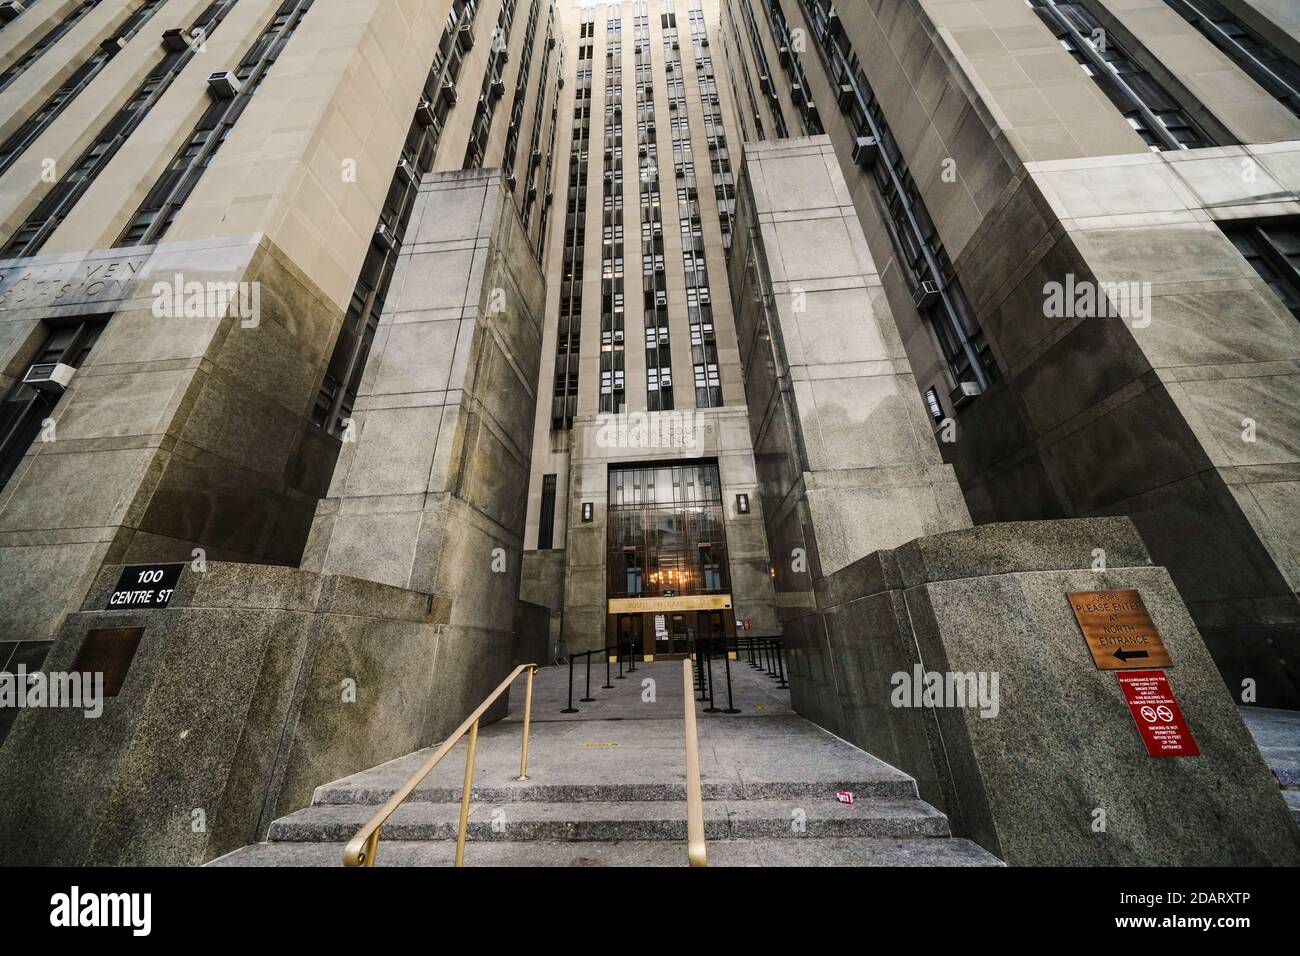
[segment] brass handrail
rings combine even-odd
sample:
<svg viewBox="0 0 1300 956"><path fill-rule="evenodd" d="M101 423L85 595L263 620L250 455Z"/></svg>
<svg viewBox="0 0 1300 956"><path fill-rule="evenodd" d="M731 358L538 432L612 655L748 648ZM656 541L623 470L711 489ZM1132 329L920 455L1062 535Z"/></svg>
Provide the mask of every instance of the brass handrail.
<svg viewBox="0 0 1300 956"><path fill-rule="evenodd" d="M484 713L524 670L528 671L525 700L520 770L517 780L527 780L527 763L533 680L538 665L529 663L518 665L442 744L428 760L407 780L366 824L359 829L343 850L343 864L350 867L374 865L382 827L390 816L468 731L469 736L454 863L458 867L463 865L479 720Z"/></svg>
<svg viewBox="0 0 1300 956"><path fill-rule="evenodd" d="M707 856L704 823L693 679L690 657L682 661L685 706L684 711L684 728L688 855L689 864L693 867L707 867Z"/></svg>

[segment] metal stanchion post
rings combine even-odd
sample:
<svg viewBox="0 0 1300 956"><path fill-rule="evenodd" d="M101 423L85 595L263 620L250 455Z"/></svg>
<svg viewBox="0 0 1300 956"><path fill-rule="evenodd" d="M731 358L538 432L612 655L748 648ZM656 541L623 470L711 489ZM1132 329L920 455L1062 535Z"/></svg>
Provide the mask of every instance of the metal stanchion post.
<svg viewBox="0 0 1300 956"><path fill-rule="evenodd" d="M574 655L569 653L568 697L568 706L560 712L569 714L579 712L578 709L572 707L573 699L572 700L573 684L573 663Z"/></svg>
<svg viewBox="0 0 1300 956"><path fill-rule="evenodd" d="M776 645L778 672L779 678L778 689L787 689L789 685L786 678L783 661L784 652L783 641L778 641Z"/></svg>
<svg viewBox="0 0 1300 956"><path fill-rule="evenodd" d="M732 685L730 669L730 654L725 652L725 644L724 647L724 656L727 690L727 697L728 707L722 712L728 714L737 714L741 712L739 709L734 707L732 695Z"/></svg>
<svg viewBox="0 0 1300 956"><path fill-rule="evenodd" d="M580 702L593 702L595 699L590 697L590 663L592 652L588 651L586 655L586 696L580 698Z"/></svg>
<svg viewBox="0 0 1300 956"><path fill-rule="evenodd" d="M606 669L606 683L601 689L615 689L611 682L611 670L608 651L606 647L604 654Z"/></svg>
<svg viewBox="0 0 1300 956"><path fill-rule="evenodd" d="M708 700L709 706L702 711L706 713L716 713L721 712L721 709L716 707L714 700L712 669L712 662L711 643L710 648L706 653L706 668L708 688Z"/></svg>

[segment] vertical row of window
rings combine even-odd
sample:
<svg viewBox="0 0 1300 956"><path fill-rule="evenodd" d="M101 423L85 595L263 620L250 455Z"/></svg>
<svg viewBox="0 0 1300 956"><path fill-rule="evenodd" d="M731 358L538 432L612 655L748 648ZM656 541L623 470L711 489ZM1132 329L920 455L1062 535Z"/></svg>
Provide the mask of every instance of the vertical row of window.
<svg viewBox="0 0 1300 956"><path fill-rule="evenodd" d="M524 110L529 89L528 85L533 57L533 47L540 10L540 0L531 0L521 51L521 57L501 165L508 184L513 188L517 178L513 172L518 150ZM538 122L540 115L540 109L534 115L534 123ZM542 95L539 91L538 104L542 103ZM542 77L546 75L543 69Z"/></svg>
<svg viewBox="0 0 1300 956"><path fill-rule="evenodd" d="M491 131L496 105L505 94L505 83L502 76L509 57L509 41L517 0L504 0L492 38L492 42L480 93L463 164L465 169L482 167Z"/></svg>
<svg viewBox="0 0 1300 956"><path fill-rule="evenodd" d="M653 411L674 409L674 399L670 341L667 278L664 260L663 222L654 91L653 63L650 41L649 18L642 4L634 18L635 72L634 81L637 105L640 214L643 273L643 307L647 380L647 409ZM667 28L671 22L675 30L675 16L663 13L665 37L670 37Z"/></svg>
<svg viewBox="0 0 1300 956"><path fill-rule="evenodd" d="M679 39L675 25L664 29L665 64L667 72L674 169L677 182L677 197L690 335L694 387L697 407L719 407L722 403L720 376L699 198ZM710 106L705 98L706 112Z"/></svg>
<svg viewBox="0 0 1300 956"><path fill-rule="evenodd" d="M116 243L116 248L152 244L163 238L253 97L315 0L284 0L271 21L244 56L233 74L215 75L209 80L213 101L200 119L190 138L152 188Z"/></svg>
<svg viewBox="0 0 1300 956"><path fill-rule="evenodd" d="M584 269L586 213L592 90L590 74L595 45L585 42L579 44L576 74L573 137L570 155L559 315L558 324L551 428L556 431L571 429L577 411ZM594 35L594 11L585 10L580 28L581 38L586 39Z"/></svg>
<svg viewBox="0 0 1300 956"><path fill-rule="evenodd" d="M805 74L791 39L787 21L779 0L761 0L778 46L778 61L788 75L792 84L791 93L796 109L800 112L804 135L810 136L822 134L824 130Z"/></svg>
<svg viewBox="0 0 1300 956"><path fill-rule="evenodd" d="M727 27L720 30L719 35L724 51L724 56L731 66L728 72L743 140L749 142L764 141L766 137L758 101L755 95L748 60L740 49L732 51L729 45L729 36L736 38L735 42L739 43L740 32L738 28L733 6L733 0L724 0ZM749 110L744 109L745 101L741 99L735 67L738 63L744 83Z"/></svg>
<svg viewBox="0 0 1300 956"><path fill-rule="evenodd" d="M710 166L723 244L728 257L732 246L736 198L735 186L712 56L707 52L709 41L701 0L689 0L690 6L689 14L698 86L705 116L705 132L710 154Z"/></svg>
<svg viewBox="0 0 1300 956"><path fill-rule="evenodd" d="M773 72L768 61L757 20L752 9L752 0L738 0L745 20L745 25L756 67L759 72L759 91L766 99L771 112L775 129L775 137L779 139L786 138L790 133L780 103L779 96L773 77ZM749 97L754 111L754 121L757 125L759 140L764 139L761 116L755 95L751 85ZM733 32L739 37L733 13L732 18ZM747 70L745 83L750 84ZM729 11L731 1L728 0Z"/></svg>
<svg viewBox="0 0 1300 956"><path fill-rule="evenodd" d="M87 15L98 6L101 0L84 0L44 35L21 57L7 69L0 73L0 91L5 90L33 65L45 53Z"/></svg>
<svg viewBox="0 0 1300 956"><path fill-rule="evenodd" d="M556 82L551 105L545 171L542 177L545 194L536 240L535 251L540 262L548 237L548 227L553 197L552 189L553 173L556 157L556 144L559 122L559 105L564 73L564 54L561 48L555 75L559 78ZM543 102L539 92L536 118L530 155L530 169L539 166L541 160L540 143ZM549 52L555 45L553 6L548 21L547 52L543 62L542 76L548 76ZM531 190L526 197L524 213L525 222L530 221L531 211L537 195L536 190Z"/></svg>
<svg viewBox="0 0 1300 956"><path fill-rule="evenodd" d="M1164 0L1167 4L1197 29L1296 116L1300 117L1300 66L1287 58L1256 33L1230 14L1217 0Z"/></svg>
<svg viewBox="0 0 1300 956"><path fill-rule="evenodd" d="M115 33L104 40L88 58L46 100L23 124L0 145L0 175L8 170L31 144L46 130L79 93L84 90L119 50L124 47L162 6L167 0L147 0L132 12Z"/></svg>
<svg viewBox="0 0 1300 956"><path fill-rule="evenodd" d="M34 256L71 211L128 138L144 121L164 93L232 9L238 0L214 0L199 15L189 28L171 30L164 34L168 52L139 85L125 104L99 132L94 142L84 151L46 195L6 244L0 257Z"/></svg>
<svg viewBox="0 0 1300 956"><path fill-rule="evenodd" d="M622 412L626 409L625 370L625 287L624 258L622 64L622 21L616 9L609 8L606 37L605 105L603 177L600 380L599 411L603 413Z"/></svg>
<svg viewBox="0 0 1300 956"><path fill-rule="evenodd" d="M833 84L839 88L839 105L857 135L853 160L872 171L881 196L884 219L912 292L914 303L934 333L955 384L950 396L955 408L984 391L999 375L981 327L968 301L879 104L829 0L798 0L811 26L816 46Z"/></svg>
<svg viewBox="0 0 1300 956"><path fill-rule="evenodd" d="M1198 148L1216 144L1186 113L1177 101L1108 34L1092 14L1080 4L1053 0L1025 0L1085 72L1099 87L1153 151Z"/></svg>
<svg viewBox="0 0 1300 956"><path fill-rule="evenodd" d="M383 309L422 177L432 170L447 114L455 100L454 91L462 60L462 50L467 49L477 8L477 0L455 0L450 10L415 113L358 278L312 412L312 424L335 436L343 435L352 416L364 369ZM450 88L452 92L449 104L445 91ZM440 113L436 104L446 105Z"/></svg>

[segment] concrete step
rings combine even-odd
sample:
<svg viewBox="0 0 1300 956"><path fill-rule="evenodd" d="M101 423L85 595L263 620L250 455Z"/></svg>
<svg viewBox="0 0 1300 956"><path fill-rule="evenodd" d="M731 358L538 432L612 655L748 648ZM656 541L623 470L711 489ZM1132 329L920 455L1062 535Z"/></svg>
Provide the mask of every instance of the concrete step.
<svg viewBox="0 0 1300 956"><path fill-rule="evenodd" d="M746 838L821 837L914 838L950 836L947 817L920 800L856 802L849 806L822 799L818 801L705 801L704 808L706 839L715 840ZM477 842L570 841L683 841L687 838L684 801L640 801L620 802L595 801L555 803L529 802L497 804L482 802L471 805L466 839ZM314 806L274 821L269 834L270 842L346 842L373 814L377 807L352 804ZM408 803L397 809L383 829L383 837L397 841L454 841L460 816L458 803Z"/></svg>
<svg viewBox="0 0 1300 956"><path fill-rule="evenodd" d="M916 798L917 790L912 778L892 773L871 779L796 781L792 780L704 782L701 789L704 799L714 801L828 799L840 790L849 790L857 799L903 800ZM471 801L491 803L560 803L581 802L684 801L685 783L667 781L638 783L568 783L552 784L529 781L496 785L477 785L471 788ZM396 790L396 783L375 783L348 779L319 787L315 792L312 805L382 805ZM420 786L407 798L410 803L460 804L461 787Z"/></svg>
<svg viewBox="0 0 1300 956"><path fill-rule="evenodd" d="M709 866L1000 866L998 859L967 839L895 839L840 837L799 839L769 838L715 841L708 844ZM579 866L639 867L686 866L685 844L666 841L571 842L482 842L466 848L466 866L485 867L556 867ZM247 866L341 866L342 843L262 843L243 848L207 864L220 867ZM376 866L452 866L455 843L385 841L380 844Z"/></svg>

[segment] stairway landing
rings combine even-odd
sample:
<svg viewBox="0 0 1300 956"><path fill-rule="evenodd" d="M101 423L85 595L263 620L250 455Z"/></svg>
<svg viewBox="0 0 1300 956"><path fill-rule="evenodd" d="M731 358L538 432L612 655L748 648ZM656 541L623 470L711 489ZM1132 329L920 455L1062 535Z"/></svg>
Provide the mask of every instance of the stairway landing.
<svg viewBox="0 0 1300 956"><path fill-rule="evenodd" d="M604 667L593 673L592 704L576 701L585 689L581 670L575 671L575 714L565 715L568 667L544 667L536 678L528 781L517 782L523 692L513 693L510 717L480 731L466 852L467 866L665 866L686 864L681 664L654 661L604 691ZM946 816L919 799L914 779L794 714L776 682L741 661L732 663L734 715L699 713L700 759L710 865L998 865L997 859L969 841L951 837ZM311 806L274 822L266 842L244 848L211 863L217 866L340 865L343 844L429 755L427 749L317 788ZM385 825L376 865L451 865L466 750L461 742ZM715 703L726 707L721 662L715 664ZM854 793L852 806L836 801L841 789Z"/></svg>

